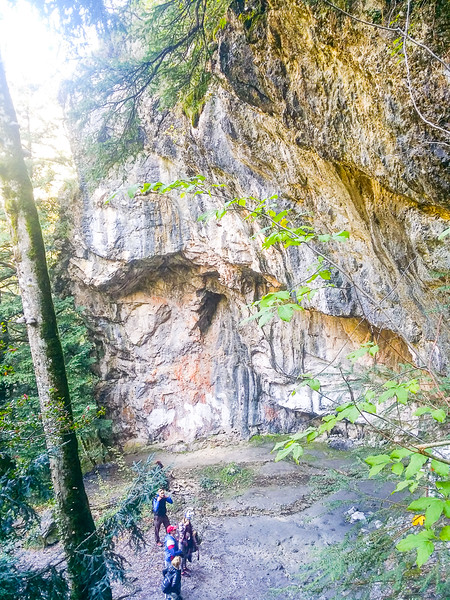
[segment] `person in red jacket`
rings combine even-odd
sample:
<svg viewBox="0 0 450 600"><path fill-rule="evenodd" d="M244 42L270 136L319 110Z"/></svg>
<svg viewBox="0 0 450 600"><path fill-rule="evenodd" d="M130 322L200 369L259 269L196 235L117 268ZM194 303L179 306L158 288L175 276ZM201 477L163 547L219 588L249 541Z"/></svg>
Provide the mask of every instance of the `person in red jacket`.
<svg viewBox="0 0 450 600"><path fill-rule="evenodd" d="M175 557L181 557L183 553L179 548L177 539L176 538L176 526L169 526L167 529L167 534L165 537L164 545L165 557L165 565L168 569L172 562Z"/></svg>

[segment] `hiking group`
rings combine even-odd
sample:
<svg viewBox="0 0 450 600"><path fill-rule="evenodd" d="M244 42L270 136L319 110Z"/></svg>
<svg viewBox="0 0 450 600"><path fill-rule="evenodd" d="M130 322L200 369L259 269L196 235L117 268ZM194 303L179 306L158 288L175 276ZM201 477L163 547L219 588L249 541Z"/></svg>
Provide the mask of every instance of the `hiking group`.
<svg viewBox="0 0 450 600"><path fill-rule="evenodd" d="M163 581L160 587L168 600L183 600L181 594L181 576L191 577L187 563L192 561L192 554L198 550L198 537L192 526L191 520L193 516L193 511L188 509L178 526L171 525L167 514L167 503L172 504L173 500L164 489L160 489L153 502L155 543L162 548L163 544L160 539L161 524L165 526L166 534L164 540L164 553L165 567L163 571Z"/></svg>

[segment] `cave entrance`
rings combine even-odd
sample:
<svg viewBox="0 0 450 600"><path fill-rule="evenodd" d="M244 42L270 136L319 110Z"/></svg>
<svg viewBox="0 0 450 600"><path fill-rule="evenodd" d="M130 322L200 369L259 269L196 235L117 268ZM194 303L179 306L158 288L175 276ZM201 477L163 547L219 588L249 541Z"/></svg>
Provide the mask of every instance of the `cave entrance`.
<svg viewBox="0 0 450 600"><path fill-rule="evenodd" d="M210 327L220 301L226 297L224 295L215 293L208 290L202 290L196 293L202 296L200 305L197 311L199 315L197 325L201 333L205 334Z"/></svg>

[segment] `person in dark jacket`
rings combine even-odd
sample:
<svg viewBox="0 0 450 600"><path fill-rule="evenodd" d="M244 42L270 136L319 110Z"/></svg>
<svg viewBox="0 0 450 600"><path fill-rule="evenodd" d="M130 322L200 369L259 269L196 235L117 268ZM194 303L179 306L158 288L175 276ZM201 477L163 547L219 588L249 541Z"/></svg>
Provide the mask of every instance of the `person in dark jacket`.
<svg viewBox="0 0 450 600"><path fill-rule="evenodd" d="M179 548L178 542L176 538L176 526L169 526L167 529L167 534L165 537L164 545L165 555L165 563L166 567L170 567L172 562L175 557L181 557L183 553Z"/></svg>
<svg viewBox="0 0 450 600"><path fill-rule="evenodd" d="M193 553L198 550L191 521L193 514L192 509L186 510L184 519L179 523L177 528L179 547L182 552L182 564L181 574L184 576L190 577L190 570L187 566L187 562L191 563Z"/></svg>
<svg viewBox="0 0 450 600"><path fill-rule="evenodd" d="M158 460L154 462L153 472L158 483L164 490L170 490L170 484L167 471L165 470L163 465L161 461Z"/></svg>
<svg viewBox="0 0 450 600"><path fill-rule="evenodd" d="M164 590L166 600L183 600L181 593L181 559L178 555L172 561L170 566L163 569L163 586L165 581L170 582L168 589L166 587Z"/></svg>
<svg viewBox="0 0 450 600"><path fill-rule="evenodd" d="M165 489L160 489L157 496L153 499L154 525L155 539L157 546L162 546L160 539L160 531L161 525L165 525L166 533L170 524L169 519L167 515L167 509L166 504L168 503L172 505L173 501L170 496L166 495Z"/></svg>

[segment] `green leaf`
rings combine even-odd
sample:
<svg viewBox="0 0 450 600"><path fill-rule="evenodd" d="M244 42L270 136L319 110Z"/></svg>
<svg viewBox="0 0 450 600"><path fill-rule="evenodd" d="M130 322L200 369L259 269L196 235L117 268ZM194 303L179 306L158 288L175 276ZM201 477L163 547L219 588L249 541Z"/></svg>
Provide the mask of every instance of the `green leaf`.
<svg viewBox="0 0 450 600"><path fill-rule="evenodd" d="M314 431L314 428L310 427L309 426L306 430L299 432L298 432L292 436L293 441L294 440L298 440L306 437L310 432Z"/></svg>
<svg viewBox="0 0 450 600"><path fill-rule="evenodd" d="M286 440L279 442L273 447L273 448L271 452L273 452L279 449L280 448L284 447L286 444Z"/></svg>
<svg viewBox="0 0 450 600"><path fill-rule="evenodd" d="M436 498L432 498L432 501L427 509L425 513L425 526L429 527L439 520L444 508L444 501L440 499Z"/></svg>
<svg viewBox="0 0 450 600"><path fill-rule="evenodd" d="M438 475L444 477L448 476L450 468L449 465L433 459L431 462L431 467L434 472Z"/></svg>
<svg viewBox="0 0 450 600"><path fill-rule="evenodd" d="M312 378L310 379L304 380L301 384L301 386L307 386L311 388L311 389L315 391L319 391L321 386L320 382L318 379Z"/></svg>
<svg viewBox="0 0 450 600"><path fill-rule="evenodd" d="M242 325L247 323L253 320L258 319L267 311L259 311L257 312L242 320L241 320L239 324Z"/></svg>
<svg viewBox="0 0 450 600"><path fill-rule="evenodd" d="M404 448L398 448L391 452L390 457L394 460L400 460L404 458L413 454L413 452Z"/></svg>
<svg viewBox="0 0 450 600"><path fill-rule="evenodd" d="M350 353L345 357L353 362L354 362L359 358L363 356L368 352L367 348L360 348Z"/></svg>
<svg viewBox="0 0 450 600"><path fill-rule="evenodd" d="M127 193L129 197L130 198L134 198L134 197L141 186L138 184L133 184L135 185L131 186L127 189Z"/></svg>
<svg viewBox="0 0 450 600"><path fill-rule="evenodd" d="M416 416L421 416L424 414L432 412L432 410L430 407L426 406L421 406L413 413L415 417Z"/></svg>
<svg viewBox="0 0 450 600"><path fill-rule="evenodd" d="M405 471L405 477L408 479L418 472L424 464L428 459L427 457L421 454L416 453L411 456L408 466Z"/></svg>
<svg viewBox="0 0 450 600"><path fill-rule="evenodd" d="M273 292L263 296L259 302L260 306L263 307L272 306L277 303L281 301L283 302L289 300L291 296L290 292L287 290L282 290L278 292Z"/></svg>
<svg viewBox="0 0 450 600"><path fill-rule="evenodd" d="M407 404L408 396L408 390L403 387L400 386L396 388L395 393L396 396L398 400L401 404Z"/></svg>
<svg viewBox="0 0 450 600"><path fill-rule="evenodd" d="M293 458L297 463L299 458L304 452L303 447L298 444L295 444L293 451Z"/></svg>
<svg viewBox="0 0 450 600"><path fill-rule="evenodd" d="M260 318L259 317L258 324L261 328L273 318L273 314L272 311L268 310L264 312Z"/></svg>
<svg viewBox="0 0 450 600"><path fill-rule="evenodd" d="M340 413L339 418L339 420L345 418L351 422L351 423L355 423L355 422L360 416L360 412L357 407L358 406L351 406Z"/></svg>
<svg viewBox="0 0 450 600"><path fill-rule="evenodd" d="M382 471L386 465L384 464L380 464L372 467L369 471L369 478L372 477Z"/></svg>
<svg viewBox="0 0 450 600"><path fill-rule="evenodd" d="M343 241L347 240L350 236L349 232L344 230L340 231L340 232L333 234L333 239L337 240L338 241Z"/></svg>
<svg viewBox="0 0 450 600"><path fill-rule="evenodd" d="M286 322L290 322L292 318L294 313L294 309L292 305L290 304L285 304L287 305L282 305L277 308L277 312L280 319Z"/></svg>
<svg viewBox="0 0 450 600"><path fill-rule="evenodd" d="M329 234L321 234L317 235L318 242L319 241L323 243L329 242L331 239L331 235Z"/></svg>
<svg viewBox="0 0 450 600"><path fill-rule="evenodd" d="M426 541L417 548L417 563L418 567L420 567L427 562L434 550L434 544L430 541Z"/></svg>
<svg viewBox="0 0 450 600"><path fill-rule="evenodd" d="M307 438L306 438L308 443L312 442L313 440L317 438L319 434L318 433L317 431L312 431L314 432L310 432L307 436Z"/></svg>
<svg viewBox="0 0 450 600"><path fill-rule="evenodd" d="M307 283L310 283L314 281L319 275L320 274L316 273L314 274L310 277L307 279Z"/></svg>
<svg viewBox="0 0 450 600"><path fill-rule="evenodd" d="M406 383L405 386L411 393L415 394L420 390L420 386L418 381L417 379L413 379Z"/></svg>
<svg viewBox="0 0 450 600"><path fill-rule="evenodd" d="M275 458L275 462L279 462L281 460L285 458L291 453L293 449L292 446L290 446L288 447L283 449L278 452Z"/></svg>
<svg viewBox="0 0 450 600"><path fill-rule="evenodd" d="M445 422L447 416L445 411L442 409L436 409L431 412L431 416L437 421L442 423Z"/></svg>
<svg viewBox="0 0 450 600"><path fill-rule="evenodd" d="M336 423L336 416L334 415L325 415L322 419L323 422L327 422L332 421L335 423Z"/></svg>
<svg viewBox="0 0 450 600"><path fill-rule="evenodd" d="M407 510L415 511L419 511L420 512L427 509L431 502L432 498L428 497L422 497L420 498L415 500L408 505Z"/></svg>
<svg viewBox="0 0 450 600"><path fill-rule="evenodd" d="M387 380L383 386L384 387L388 389L396 388L397 387L397 383L395 381L391 380L388 381Z"/></svg>
<svg viewBox="0 0 450 600"><path fill-rule="evenodd" d="M409 551L418 547L423 543L423 539L419 538L417 534L410 534L404 538L397 543L396 548L401 552Z"/></svg>
<svg viewBox="0 0 450 600"><path fill-rule="evenodd" d="M215 216L216 211L217 210L213 209L209 211L200 215L197 219L198 222L206 222L210 220L213 216Z"/></svg>
<svg viewBox="0 0 450 600"><path fill-rule="evenodd" d="M439 538L443 541L450 541L450 526L444 526L441 531L439 535Z"/></svg>
<svg viewBox="0 0 450 600"><path fill-rule="evenodd" d="M388 389L379 396L378 401L379 403L383 403L384 402L388 399L394 396L395 396L395 391L390 389Z"/></svg>
<svg viewBox="0 0 450 600"><path fill-rule="evenodd" d="M391 494L401 491L407 487L408 487L413 483L412 480L407 480L399 482L394 490Z"/></svg>
<svg viewBox="0 0 450 600"><path fill-rule="evenodd" d="M445 501L444 509L444 513L447 518L450 518L450 501L448 500Z"/></svg>
<svg viewBox="0 0 450 600"><path fill-rule="evenodd" d="M278 214L273 217L273 221L276 223L279 223L288 213L288 211L287 210L283 210Z"/></svg>
<svg viewBox="0 0 450 600"><path fill-rule="evenodd" d="M438 481L437 483L436 481L436 486L441 492L446 497L450 495L450 481Z"/></svg>
<svg viewBox="0 0 450 600"><path fill-rule="evenodd" d="M377 410L376 406L372 403L367 401L360 404L360 406L361 410L370 414L376 414Z"/></svg>
<svg viewBox="0 0 450 600"><path fill-rule="evenodd" d="M400 462L396 462L398 463L394 463L391 468L392 472L396 475L399 476L403 473L404 469L404 467L402 463Z"/></svg>
<svg viewBox="0 0 450 600"><path fill-rule="evenodd" d="M105 201L105 202L103 203L108 204L115 198L118 193L118 191L116 191L110 195Z"/></svg>
<svg viewBox="0 0 450 600"><path fill-rule="evenodd" d="M360 348L348 354L346 358L354 362L359 358L369 353L372 357L378 352L379 348L374 342L367 342L362 344Z"/></svg>
<svg viewBox="0 0 450 600"><path fill-rule="evenodd" d="M324 280L330 280L331 278L331 273L327 268L326 270L321 271L317 274Z"/></svg>
<svg viewBox="0 0 450 600"><path fill-rule="evenodd" d="M318 429L318 434L320 435L323 433L327 431L331 431L336 424L337 420L337 418L333 416L330 417L332 418L328 420L321 424L319 428Z"/></svg>
<svg viewBox="0 0 450 600"><path fill-rule="evenodd" d="M436 539L435 532L430 529L422 529L417 535L418 538L422 540L427 541L434 539Z"/></svg>
<svg viewBox="0 0 450 600"><path fill-rule="evenodd" d="M389 456L385 454L382 454L378 455L374 455L368 456L365 460L366 463L370 465L377 465L381 464L385 465L392 461L391 460L390 456Z"/></svg>

